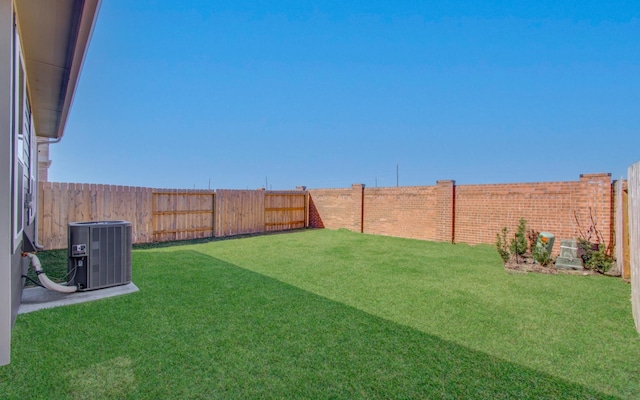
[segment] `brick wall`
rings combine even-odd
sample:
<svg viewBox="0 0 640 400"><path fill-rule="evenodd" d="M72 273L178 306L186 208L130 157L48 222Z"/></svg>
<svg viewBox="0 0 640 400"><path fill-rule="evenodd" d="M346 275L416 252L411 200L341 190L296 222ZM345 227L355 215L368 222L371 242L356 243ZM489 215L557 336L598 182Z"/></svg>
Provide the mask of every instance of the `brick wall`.
<svg viewBox="0 0 640 400"><path fill-rule="evenodd" d="M464 185L456 187L455 222L456 241L469 244L494 243L498 232L505 226L509 228L510 233L514 234L520 218L525 218L529 229L551 232L559 239L572 238L578 235L579 228L575 216L584 229L588 228L590 221L590 208L597 226L608 242L611 238L612 220L612 204L611 180L609 174L584 174L577 182L556 182L489 185ZM555 251L559 250L559 246L555 245Z"/></svg>
<svg viewBox="0 0 640 400"><path fill-rule="evenodd" d="M437 197L436 201L438 213L437 238L438 241L455 242L455 238L454 234L455 230L455 206L456 202L455 197L455 181L451 180L443 181L437 181L436 191L437 189Z"/></svg>
<svg viewBox="0 0 640 400"><path fill-rule="evenodd" d="M435 186L421 187L382 188L364 189L364 233L431 240L440 240L437 233L438 219L438 210L436 204L437 195Z"/></svg>
<svg viewBox="0 0 640 400"><path fill-rule="evenodd" d="M353 230L353 221L355 217L356 211L353 206L352 195L352 189L318 189L312 191L313 195L310 195L309 204L309 226L319 228L337 229L342 228Z"/></svg>
<svg viewBox="0 0 640 400"><path fill-rule="evenodd" d="M493 244L497 234L505 225L513 235L520 218L526 218L529 228L553 233L559 239L577 237L579 229L575 216L584 229L588 228L592 215L597 227L607 242L611 241L613 229L613 194L610 174L582 174L579 181L456 186L454 181L438 181L435 186L388 188L366 188L362 185L353 185L351 189L330 189L310 190L310 227L343 228L366 233L422 239L427 240L476 244L482 243ZM559 243L554 247L557 254Z"/></svg>

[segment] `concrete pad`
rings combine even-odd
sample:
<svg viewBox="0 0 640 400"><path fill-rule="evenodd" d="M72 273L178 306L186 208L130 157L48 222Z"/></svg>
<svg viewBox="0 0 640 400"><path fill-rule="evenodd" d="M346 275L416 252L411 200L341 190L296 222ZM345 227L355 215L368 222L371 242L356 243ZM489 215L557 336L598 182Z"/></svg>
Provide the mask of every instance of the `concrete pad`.
<svg viewBox="0 0 640 400"><path fill-rule="evenodd" d="M18 314L23 314L43 309L82 303L136 292L140 289L132 282L128 284L89 291L77 292L66 294L53 291L40 287L27 288L23 290L22 300L19 309Z"/></svg>

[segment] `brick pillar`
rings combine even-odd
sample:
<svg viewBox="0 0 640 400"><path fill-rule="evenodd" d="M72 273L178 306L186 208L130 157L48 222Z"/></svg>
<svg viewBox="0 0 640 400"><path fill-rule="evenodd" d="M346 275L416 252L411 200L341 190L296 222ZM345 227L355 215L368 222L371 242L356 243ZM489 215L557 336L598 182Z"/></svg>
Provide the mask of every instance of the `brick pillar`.
<svg viewBox="0 0 640 400"><path fill-rule="evenodd" d="M455 239L455 180L442 180L437 181L436 190L437 194L436 203L438 214L438 218L436 234L438 242L439 241L454 243Z"/></svg>
<svg viewBox="0 0 640 400"><path fill-rule="evenodd" d="M589 214L589 210L591 210L597 229L604 237L606 246L612 244L614 225L613 187L610 173L596 173L594 174L580 174L580 181L583 188L585 209L583 213L583 228L586 229L591 225Z"/></svg>
<svg viewBox="0 0 640 400"><path fill-rule="evenodd" d="M353 210L352 231L362 233L364 230L363 222L364 216L364 192L365 184L352 184L352 194Z"/></svg>

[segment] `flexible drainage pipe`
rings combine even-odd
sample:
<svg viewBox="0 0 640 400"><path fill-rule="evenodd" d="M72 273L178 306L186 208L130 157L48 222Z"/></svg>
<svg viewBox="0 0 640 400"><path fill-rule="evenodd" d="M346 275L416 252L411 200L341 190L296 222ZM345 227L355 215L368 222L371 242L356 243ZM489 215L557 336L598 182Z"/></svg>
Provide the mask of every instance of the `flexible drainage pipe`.
<svg viewBox="0 0 640 400"><path fill-rule="evenodd" d="M40 262L38 258L35 254L31 253L24 253L24 255L30 259L30 262L36 272L39 280L45 288L50 290L59 292L64 293L72 293L77 291L77 286L69 286L61 285L52 281L47 277L42 268Z"/></svg>

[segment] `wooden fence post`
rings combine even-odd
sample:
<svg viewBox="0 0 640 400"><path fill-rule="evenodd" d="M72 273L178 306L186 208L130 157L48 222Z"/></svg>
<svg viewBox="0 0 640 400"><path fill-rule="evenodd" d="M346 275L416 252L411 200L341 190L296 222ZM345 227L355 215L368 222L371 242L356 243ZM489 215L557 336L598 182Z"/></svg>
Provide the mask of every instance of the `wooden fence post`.
<svg viewBox="0 0 640 400"><path fill-rule="evenodd" d="M615 196L615 255L617 264L623 279L630 279L629 240L629 221L628 198L628 189L627 184L623 179L615 181Z"/></svg>
<svg viewBox="0 0 640 400"><path fill-rule="evenodd" d="M628 174L629 204L630 251L631 271L632 299L632 305L633 313L636 329L640 334L640 162L629 167Z"/></svg>

